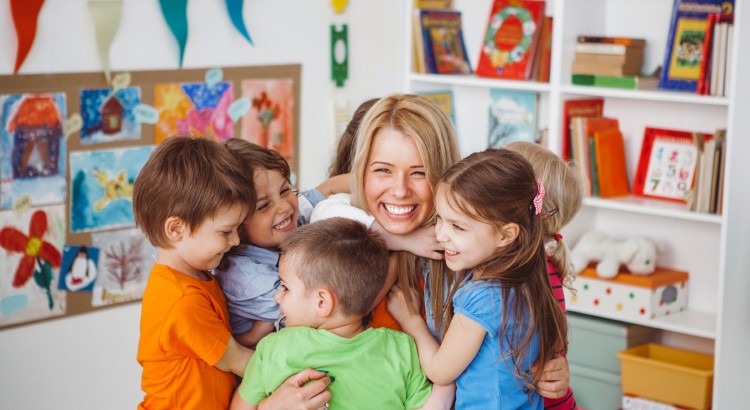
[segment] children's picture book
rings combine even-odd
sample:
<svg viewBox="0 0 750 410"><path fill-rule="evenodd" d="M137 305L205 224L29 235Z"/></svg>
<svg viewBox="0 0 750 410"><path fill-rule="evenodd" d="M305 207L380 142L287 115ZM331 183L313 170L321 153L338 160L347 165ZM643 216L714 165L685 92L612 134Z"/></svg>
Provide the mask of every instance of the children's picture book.
<svg viewBox="0 0 750 410"><path fill-rule="evenodd" d="M594 195L594 187L596 180L591 173L593 169L599 169L591 164L592 160L596 163L597 158L590 148L594 148L595 142L592 140L596 132L610 131L619 130L619 122L616 118L598 117L572 117L571 135L573 151L573 162L583 181L584 193L589 196Z"/></svg>
<svg viewBox="0 0 750 410"><path fill-rule="evenodd" d="M664 199L686 203L692 191L693 187L698 155L692 132L648 127L645 132L636 173L633 184L633 193L637 195ZM707 141L711 138L711 134L704 134L703 140Z"/></svg>
<svg viewBox="0 0 750 410"><path fill-rule="evenodd" d="M293 172L296 172L295 165L295 153L294 114L295 106L293 88L293 80L289 78L281 78L279 79L269 79L247 80L242 81L242 96L250 101L250 108L242 118L241 131L241 138L278 152L287 160Z"/></svg>
<svg viewBox="0 0 750 410"><path fill-rule="evenodd" d="M537 50L533 69L535 73L533 78L538 82L549 82L551 58L552 42L553 18L549 16L545 16L543 20L541 32L539 38L538 50Z"/></svg>
<svg viewBox="0 0 750 410"><path fill-rule="evenodd" d="M35 206L61 203L65 201L66 175L66 140L62 134L66 118L66 95L62 93L41 93L39 94L10 94L0 95L0 203L0 208L7 209L14 207L17 201L25 199Z"/></svg>
<svg viewBox="0 0 750 410"><path fill-rule="evenodd" d="M437 91L417 92L417 94L422 96L436 104L449 118L455 130L456 124L453 92L450 90L445 90L441 91Z"/></svg>
<svg viewBox="0 0 750 410"><path fill-rule="evenodd" d="M131 226L135 223L133 215L132 204L133 185L138 174L153 150L154 145L106 150L88 151L78 151L70 154L71 174L70 231L75 233Z"/></svg>
<svg viewBox="0 0 750 410"><path fill-rule="evenodd" d="M56 205L29 209L20 213L9 210L0 212L0 327L33 320L62 315L66 312L65 292L58 289L57 283L60 270L62 249L65 240L64 205Z"/></svg>
<svg viewBox="0 0 750 410"><path fill-rule="evenodd" d="M453 10L420 10L420 24L422 31L425 63L427 72L435 74L471 74L472 70L464 44L461 17L461 12Z"/></svg>
<svg viewBox="0 0 750 410"><path fill-rule="evenodd" d="M670 23L663 66L658 88L696 92L699 79L702 62L709 45L705 43L708 25L708 14L731 14L734 10L734 0L675 0Z"/></svg>
<svg viewBox="0 0 750 410"><path fill-rule="evenodd" d="M545 2L534 0L494 0L483 40L476 72L480 76L493 77L506 79L529 80L531 76L535 54L537 49L544 16Z"/></svg>
<svg viewBox="0 0 750 410"><path fill-rule="evenodd" d="M490 93L491 103L489 111L488 147L502 147L511 142L518 141L536 142L537 114L537 93L532 92L492 89Z"/></svg>
<svg viewBox="0 0 750 410"><path fill-rule="evenodd" d="M567 162L573 158L571 135L571 118L576 117L599 117L603 115L603 110L604 100L601 98L594 98L590 99L583 99L567 100L563 102L562 129L562 159Z"/></svg>
<svg viewBox="0 0 750 410"><path fill-rule="evenodd" d="M86 145L98 143L129 140L139 140L141 133L140 123L135 120L134 108L141 103L141 94L140 87L121 88L113 93L111 89L81 89L80 94L80 110L83 122L80 134L81 144Z"/></svg>
<svg viewBox="0 0 750 410"><path fill-rule="evenodd" d="M594 132L593 136L595 155L595 161L597 168L597 190L598 196L604 198L622 196L628 195L630 191L628 182L625 151L622 133L616 129Z"/></svg>
<svg viewBox="0 0 750 410"><path fill-rule="evenodd" d="M94 284L92 295L92 306L101 306L141 299L152 267L156 260L156 251L139 229L126 229L92 234L92 243L96 243L100 247L99 258L99 273Z"/></svg>
<svg viewBox="0 0 750 410"><path fill-rule="evenodd" d="M154 99L155 107L159 112L159 118L155 126L154 140L156 144L171 136L200 136L222 142L232 137L234 130L234 123L228 111L233 99L233 83L226 81L210 85L204 82L196 82L156 84L154 88Z"/></svg>

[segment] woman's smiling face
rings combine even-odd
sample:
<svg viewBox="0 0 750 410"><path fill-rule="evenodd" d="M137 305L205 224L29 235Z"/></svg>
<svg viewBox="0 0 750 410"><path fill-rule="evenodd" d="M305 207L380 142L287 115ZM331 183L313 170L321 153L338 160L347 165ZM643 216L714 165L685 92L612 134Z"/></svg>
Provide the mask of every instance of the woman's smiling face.
<svg viewBox="0 0 750 410"><path fill-rule="evenodd" d="M364 183L365 202L368 210L383 228L393 234L409 234L424 224L433 211L433 194L422 158L413 139L392 128L383 128L374 137L366 167Z"/></svg>

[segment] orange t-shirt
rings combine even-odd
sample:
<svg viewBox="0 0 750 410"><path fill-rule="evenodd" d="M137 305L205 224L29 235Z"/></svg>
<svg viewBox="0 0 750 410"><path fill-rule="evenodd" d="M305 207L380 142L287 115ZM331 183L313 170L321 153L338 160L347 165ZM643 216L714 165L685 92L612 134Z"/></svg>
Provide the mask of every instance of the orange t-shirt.
<svg viewBox="0 0 750 410"><path fill-rule="evenodd" d="M137 359L142 366L142 388L145 393L144 401L138 405L138 409L227 409L238 381L234 374L222 371L214 366L224 354L231 334L225 297L216 279L209 275L210 281L200 281L163 265L155 264L152 270L143 296L140 329L140 336Z"/></svg>
<svg viewBox="0 0 750 410"><path fill-rule="evenodd" d="M387 310L386 305L386 300L384 297L378 304L373 312L372 318L368 327L378 328L383 327L399 331L403 331L398 323ZM419 278L419 284L421 292L424 293L424 278ZM422 317L425 318L425 312L423 307L421 313Z"/></svg>

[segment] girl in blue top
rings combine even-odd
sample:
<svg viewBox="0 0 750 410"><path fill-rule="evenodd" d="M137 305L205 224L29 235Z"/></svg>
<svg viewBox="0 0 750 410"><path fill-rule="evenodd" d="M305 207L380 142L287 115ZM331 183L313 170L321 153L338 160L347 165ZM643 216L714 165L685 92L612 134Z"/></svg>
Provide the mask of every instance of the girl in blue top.
<svg viewBox="0 0 750 410"><path fill-rule="evenodd" d="M444 172L436 190L435 207L437 215L436 238L445 249L445 262L458 275L450 292L450 302L445 306L442 344L438 345L421 316L408 309L403 291L396 286L388 294L388 309L404 330L416 340L421 365L427 376L436 384L457 383L456 409L542 409L543 402L535 390L541 376L541 366L565 349L566 321L558 306L548 281L542 234L542 205L544 190L542 183L536 179L531 165L519 154L503 149L490 149L470 155Z"/></svg>

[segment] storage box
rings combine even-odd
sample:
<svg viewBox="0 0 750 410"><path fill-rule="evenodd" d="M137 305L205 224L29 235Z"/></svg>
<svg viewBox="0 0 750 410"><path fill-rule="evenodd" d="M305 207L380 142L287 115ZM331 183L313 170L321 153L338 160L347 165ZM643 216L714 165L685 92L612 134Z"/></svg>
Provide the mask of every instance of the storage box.
<svg viewBox="0 0 750 410"><path fill-rule="evenodd" d="M620 363L617 357L617 353L622 350L649 342L653 340L654 329L646 327L574 313L568 313L568 320L570 332L568 351L569 363L620 375Z"/></svg>
<svg viewBox="0 0 750 410"><path fill-rule="evenodd" d="M616 374L612 374L570 364L570 384L578 406L591 410L606 409L614 410L619 408L622 403L621 377Z"/></svg>
<svg viewBox="0 0 750 410"><path fill-rule="evenodd" d="M623 398L621 410L689 410L689 409L651 400L636 396L624 395Z"/></svg>
<svg viewBox="0 0 750 410"><path fill-rule="evenodd" d="M574 285L577 290L575 295L568 293L567 298L569 306L610 313L626 319L650 319L683 311L687 308L688 282L688 273L657 267L653 275L643 276L633 275L629 273L621 272L613 279L605 279L598 277L593 267L589 267L579 274Z"/></svg>
<svg viewBox="0 0 750 410"><path fill-rule="evenodd" d="M711 406L714 362L713 356L668 347L651 343L624 350L617 355L621 362L622 388L624 393L675 405L698 409L707 409Z"/></svg>

